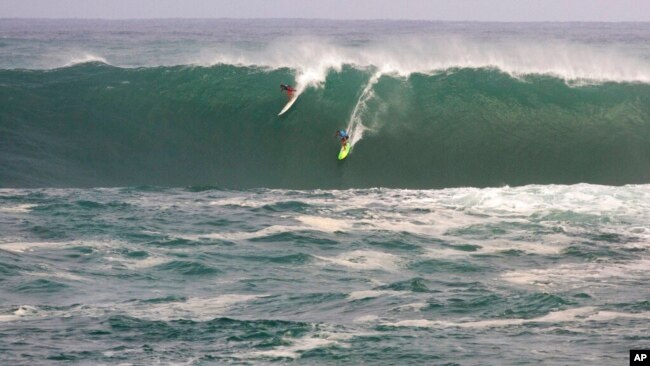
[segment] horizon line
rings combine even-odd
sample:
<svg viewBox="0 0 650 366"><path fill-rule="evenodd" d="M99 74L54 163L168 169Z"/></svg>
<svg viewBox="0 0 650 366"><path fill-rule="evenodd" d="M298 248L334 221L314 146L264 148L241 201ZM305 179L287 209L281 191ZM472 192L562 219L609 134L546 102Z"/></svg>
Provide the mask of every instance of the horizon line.
<svg viewBox="0 0 650 366"><path fill-rule="evenodd" d="M352 22L375 21L430 22L463 23L650 23L650 20L455 20L433 19L395 18L366 18L350 19L328 18L300 18L250 17L239 18L233 17L212 17L208 18L194 17L162 17L140 18L136 17L130 18L112 18L90 17L54 17L50 18L46 17L0 17L0 20L49 20L53 21L60 20L87 20L116 21L135 21L158 20L304 20Z"/></svg>

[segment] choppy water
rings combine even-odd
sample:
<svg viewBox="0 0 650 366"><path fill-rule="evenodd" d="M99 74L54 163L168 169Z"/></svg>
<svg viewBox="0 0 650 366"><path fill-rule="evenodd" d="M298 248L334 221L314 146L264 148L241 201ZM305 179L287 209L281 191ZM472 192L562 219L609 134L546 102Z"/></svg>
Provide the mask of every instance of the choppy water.
<svg viewBox="0 0 650 366"><path fill-rule="evenodd" d="M391 364L574 364L587 358L592 365L625 364L628 350L648 345L647 319L649 318L650 185L615 187L576 185L430 190L399 190L383 189L328 191L259 190L235 191L205 188L15 189L0 191L0 222L3 228L0 240L0 353L5 364L42 364L57 361L88 363L173 364L266 363L294 361L311 364L362 363Z"/></svg>

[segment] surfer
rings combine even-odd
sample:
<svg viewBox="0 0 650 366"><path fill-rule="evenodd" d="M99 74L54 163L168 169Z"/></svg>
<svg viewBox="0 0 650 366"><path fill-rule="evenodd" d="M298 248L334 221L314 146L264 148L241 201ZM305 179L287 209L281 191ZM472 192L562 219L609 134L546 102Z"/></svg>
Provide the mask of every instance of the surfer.
<svg viewBox="0 0 650 366"><path fill-rule="evenodd" d="M288 98L288 102L280 112L278 115L279 116L285 113L294 103L297 99L298 98L298 94L297 89L293 88L292 86L286 85L281 83L280 86L282 92L286 92L286 94Z"/></svg>
<svg viewBox="0 0 650 366"><path fill-rule="evenodd" d="M288 98L291 99L296 91L296 89L288 85L282 84L280 84L281 91L285 91L287 95Z"/></svg>
<svg viewBox="0 0 650 366"><path fill-rule="evenodd" d="M335 136L341 139L341 145L344 147L346 144L349 138L349 136L346 131L342 130L337 130Z"/></svg>

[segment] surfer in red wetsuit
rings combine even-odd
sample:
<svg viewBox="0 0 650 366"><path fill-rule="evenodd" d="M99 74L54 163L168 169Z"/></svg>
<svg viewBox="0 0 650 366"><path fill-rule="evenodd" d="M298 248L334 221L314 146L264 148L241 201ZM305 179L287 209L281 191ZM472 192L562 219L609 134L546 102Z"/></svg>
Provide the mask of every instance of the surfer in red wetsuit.
<svg viewBox="0 0 650 366"><path fill-rule="evenodd" d="M280 84L280 86L281 90L286 92L289 99L291 99L296 91L297 90L288 85L282 84Z"/></svg>

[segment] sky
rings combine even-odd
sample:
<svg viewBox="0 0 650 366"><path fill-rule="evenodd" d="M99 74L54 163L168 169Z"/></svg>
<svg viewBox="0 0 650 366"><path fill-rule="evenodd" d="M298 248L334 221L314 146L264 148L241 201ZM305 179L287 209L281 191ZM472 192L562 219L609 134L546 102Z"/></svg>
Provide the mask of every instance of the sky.
<svg viewBox="0 0 650 366"><path fill-rule="evenodd" d="M401 19L424 20L469 21L650 21L650 0L0 0L0 18L94 18L117 19L150 18L314 18L337 19Z"/></svg>

